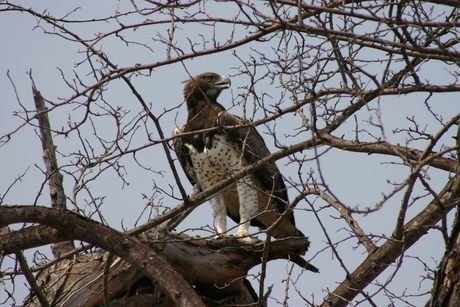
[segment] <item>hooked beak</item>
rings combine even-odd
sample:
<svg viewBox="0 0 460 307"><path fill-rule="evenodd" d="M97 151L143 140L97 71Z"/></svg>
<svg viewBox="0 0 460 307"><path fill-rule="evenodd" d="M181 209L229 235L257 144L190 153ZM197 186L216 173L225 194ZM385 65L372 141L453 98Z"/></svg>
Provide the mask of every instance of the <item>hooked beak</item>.
<svg viewBox="0 0 460 307"><path fill-rule="evenodd" d="M229 78L225 76L220 76L220 80L219 81L215 83L215 85L222 89L227 89L231 86L231 82Z"/></svg>

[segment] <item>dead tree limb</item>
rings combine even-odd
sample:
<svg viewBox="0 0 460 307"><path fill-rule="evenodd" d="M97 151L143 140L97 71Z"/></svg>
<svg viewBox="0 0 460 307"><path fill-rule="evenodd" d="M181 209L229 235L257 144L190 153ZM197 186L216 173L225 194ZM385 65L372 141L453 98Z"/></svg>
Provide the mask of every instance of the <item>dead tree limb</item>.
<svg viewBox="0 0 460 307"><path fill-rule="evenodd" d="M44 99L39 91L33 86L33 92L34 100L37 111L37 118L39 122L41 141L43 149L43 159L46 167L51 199L51 205L53 208L66 209L66 198L63 185L63 176L59 171L56 155L56 147L53 142L50 123L48 116L47 109L45 105ZM57 258L62 254L73 250L75 247L72 241L67 241L54 244L52 248L54 256Z"/></svg>
<svg viewBox="0 0 460 307"><path fill-rule="evenodd" d="M409 248L423 236L427 233L431 226L435 225L445 214L458 205L460 194L460 173L457 173L448 183L445 187L431 203L421 212L404 226L404 234L401 239L393 238L389 240L381 246L372 254L352 273L327 297L321 307L336 307L345 306L359 293L359 289L363 289L382 272L400 256L403 252ZM441 204L437 201L440 200Z"/></svg>
<svg viewBox="0 0 460 307"><path fill-rule="evenodd" d="M17 222L33 222L52 227L61 232L65 233L74 239L90 242L124 259L141 271L153 281L158 282L158 284L169 296L176 306L204 306L202 300L180 274L169 265L166 261L150 248L138 240L94 221L90 219L69 211L59 210L52 208L24 206L4 206L0 208L0 226L6 225ZM69 263L68 267L72 268Z"/></svg>
<svg viewBox="0 0 460 307"><path fill-rule="evenodd" d="M36 222L57 229L57 233L49 232L49 236L58 238L60 232L66 232L71 238L87 241L101 247L105 250L80 256L72 260L67 267L49 267L39 275L38 280L47 295L47 299L57 306L97 306L104 303L104 260L109 252L118 256L109 267L106 285L110 303L120 300L124 302L143 300L144 296L130 298L144 293L162 306L202 306L202 298L207 305L234 303L247 304L257 302L257 297L245 278L250 269L261 263L264 250L264 241L249 245L234 238L225 238L213 240L194 238L184 235L173 235L154 230L140 235L138 239L120 233L101 224L71 212L51 208L22 206L1 206L0 211L0 226L16 222ZM309 247L308 238L287 238L271 242L269 247L267 260L282 259L291 259L301 266L300 260L290 258L296 249ZM25 306L39 306L31 296ZM14 234L7 240L10 248L15 245L10 239L16 238ZM21 241L21 236L16 237Z"/></svg>

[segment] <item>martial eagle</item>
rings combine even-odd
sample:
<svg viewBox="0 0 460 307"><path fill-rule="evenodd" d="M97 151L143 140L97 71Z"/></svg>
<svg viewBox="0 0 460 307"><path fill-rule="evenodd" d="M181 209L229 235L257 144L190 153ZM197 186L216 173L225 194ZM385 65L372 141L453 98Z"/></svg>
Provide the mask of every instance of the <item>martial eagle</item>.
<svg viewBox="0 0 460 307"><path fill-rule="evenodd" d="M269 155L270 153L263 139L254 127L247 126L249 122L227 112L224 107L217 102L217 98L223 89L227 89L231 85L229 78L213 73L204 73L183 82L185 83L184 94L188 110L188 119L183 131L177 128L173 131L173 135L188 134L174 139L174 147L180 162L188 178L193 185L198 184L203 190L228 177L228 175ZM238 231L233 235L241 237L249 235L249 225L257 226L261 229L265 229L271 226L285 211L289 202L285 184L276 165L272 163L264 168L251 174L236 182L213 197L210 202L214 212L215 224L218 235L223 234L227 231L226 220L226 214L239 224ZM271 233L274 238L297 237L305 237L296 227L293 215L291 211ZM191 132L216 127L222 128L195 134ZM244 126L237 129L224 129L230 126Z"/></svg>

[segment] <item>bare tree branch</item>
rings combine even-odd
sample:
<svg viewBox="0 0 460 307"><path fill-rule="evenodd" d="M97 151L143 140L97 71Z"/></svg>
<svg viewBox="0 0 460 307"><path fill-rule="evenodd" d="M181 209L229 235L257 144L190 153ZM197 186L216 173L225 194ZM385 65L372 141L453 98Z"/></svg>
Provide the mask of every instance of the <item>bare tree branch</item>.
<svg viewBox="0 0 460 307"><path fill-rule="evenodd" d="M437 200L433 201L421 212L404 226L404 236L400 239L395 238L389 240L377 249L373 254L369 255L365 261L332 292L321 306L345 306L359 293L358 289L362 289L372 280L376 277L387 267L397 259L402 253L413 245L421 236L425 235L429 227L437 223L445 213L451 210L459 204L460 190L460 174L452 178L443 190L439 193L438 198L442 201L442 205L438 204Z"/></svg>
<svg viewBox="0 0 460 307"><path fill-rule="evenodd" d="M84 217L67 211L55 210L49 208L39 207L20 206L8 207L4 206L0 208L0 226L6 225L19 222L37 222L54 228L61 232L66 232L75 239L77 239L92 243L124 259L132 264L142 271L153 281L157 282L160 287L165 291L178 306L203 306L202 301L185 280L167 263L152 250L136 239L118 232Z"/></svg>
<svg viewBox="0 0 460 307"><path fill-rule="evenodd" d="M56 148L53 142L51 134L51 128L44 100L39 91L33 86L33 93L36 109L37 107L37 116L39 123L41 138L43 149L43 159L46 166L51 198L51 207L63 210L67 208L66 203L66 196L64 192L63 181L63 176L59 171L56 155ZM55 243L53 252L56 257L75 248L75 247L72 241Z"/></svg>

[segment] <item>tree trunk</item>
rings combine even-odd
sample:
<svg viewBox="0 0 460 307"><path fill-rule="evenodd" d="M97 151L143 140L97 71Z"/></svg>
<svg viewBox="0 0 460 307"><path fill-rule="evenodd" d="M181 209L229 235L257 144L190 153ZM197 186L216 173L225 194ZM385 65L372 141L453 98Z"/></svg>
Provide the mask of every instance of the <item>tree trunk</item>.
<svg viewBox="0 0 460 307"><path fill-rule="evenodd" d="M429 307L451 307L460 306L460 213L457 207L457 212L451 236L444 256L437 271L431 298L426 306Z"/></svg>

